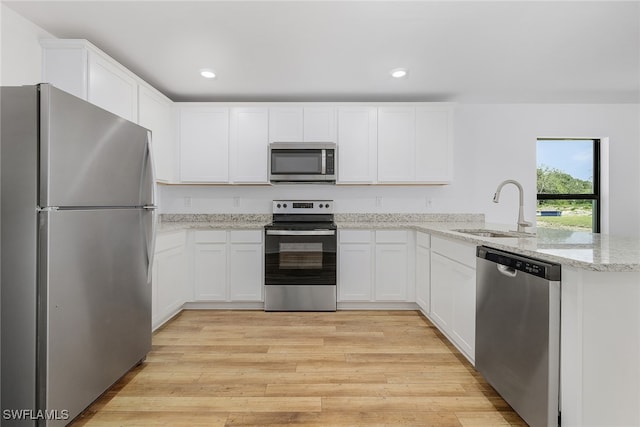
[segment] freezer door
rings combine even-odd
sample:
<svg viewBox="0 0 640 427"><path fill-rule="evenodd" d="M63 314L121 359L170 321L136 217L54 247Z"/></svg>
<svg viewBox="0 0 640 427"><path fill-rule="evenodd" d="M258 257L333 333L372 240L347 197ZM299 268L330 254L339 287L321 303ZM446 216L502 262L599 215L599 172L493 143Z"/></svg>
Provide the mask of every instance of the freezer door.
<svg viewBox="0 0 640 427"><path fill-rule="evenodd" d="M47 84L40 86L40 185L39 206L44 207L52 206L61 207L136 206L153 205L151 188L153 184L149 150L150 134L148 130Z"/></svg>
<svg viewBox="0 0 640 427"><path fill-rule="evenodd" d="M64 425L77 415L132 367L145 358L151 347L151 283L147 275L150 258L149 230L153 212L145 209L102 209L41 212L39 216L40 234L38 353L39 408L52 411L68 409L69 420L52 421L46 425Z"/></svg>

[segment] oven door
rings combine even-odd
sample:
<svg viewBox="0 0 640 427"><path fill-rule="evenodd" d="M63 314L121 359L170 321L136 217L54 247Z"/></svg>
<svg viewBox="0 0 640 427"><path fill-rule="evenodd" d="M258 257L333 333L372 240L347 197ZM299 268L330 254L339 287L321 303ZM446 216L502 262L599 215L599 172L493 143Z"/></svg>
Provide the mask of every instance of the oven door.
<svg viewBox="0 0 640 427"><path fill-rule="evenodd" d="M267 229L265 240L265 285L336 285L336 250L337 242L335 229L307 230L295 230Z"/></svg>

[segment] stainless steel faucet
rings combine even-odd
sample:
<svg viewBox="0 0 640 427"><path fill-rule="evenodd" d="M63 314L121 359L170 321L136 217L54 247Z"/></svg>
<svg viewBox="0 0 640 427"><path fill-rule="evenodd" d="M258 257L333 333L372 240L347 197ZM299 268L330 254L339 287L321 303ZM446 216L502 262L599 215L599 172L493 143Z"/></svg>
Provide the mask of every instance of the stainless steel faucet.
<svg viewBox="0 0 640 427"><path fill-rule="evenodd" d="M494 204L499 202L500 193L503 187L507 184L514 184L518 188L519 192L519 208L518 215L517 232L525 232L525 228L533 226L531 222L525 221L523 211L524 211L523 200L523 189L522 185L518 182L514 180L509 179L504 181L500 183L494 195L493 200Z"/></svg>

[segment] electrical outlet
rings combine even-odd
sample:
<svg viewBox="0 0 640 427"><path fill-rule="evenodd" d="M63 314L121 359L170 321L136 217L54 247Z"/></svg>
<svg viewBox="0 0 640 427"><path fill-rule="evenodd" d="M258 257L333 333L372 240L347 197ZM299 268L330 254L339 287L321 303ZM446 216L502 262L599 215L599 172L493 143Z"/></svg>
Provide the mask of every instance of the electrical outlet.
<svg viewBox="0 0 640 427"><path fill-rule="evenodd" d="M239 207L240 205L240 198L238 197L233 197L233 206L235 207Z"/></svg>
<svg viewBox="0 0 640 427"><path fill-rule="evenodd" d="M375 203L376 207L381 207L383 203L383 198L378 196L377 198L376 196Z"/></svg>
<svg viewBox="0 0 640 427"><path fill-rule="evenodd" d="M183 198L183 203L185 208L190 208L192 205L192 201L191 197L187 196Z"/></svg>
<svg viewBox="0 0 640 427"><path fill-rule="evenodd" d="M425 200L425 205L427 208L431 208L433 203L433 201L430 197L426 197Z"/></svg>

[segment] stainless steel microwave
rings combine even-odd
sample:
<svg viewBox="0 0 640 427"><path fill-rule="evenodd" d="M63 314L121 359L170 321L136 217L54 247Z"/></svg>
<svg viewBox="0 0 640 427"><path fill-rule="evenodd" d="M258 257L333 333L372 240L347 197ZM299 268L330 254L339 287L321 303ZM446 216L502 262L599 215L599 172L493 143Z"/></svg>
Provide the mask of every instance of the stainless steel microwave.
<svg viewBox="0 0 640 427"><path fill-rule="evenodd" d="M337 166L336 155L336 143L290 143L271 143L269 149L269 174L271 183L335 183Z"/></svg>

